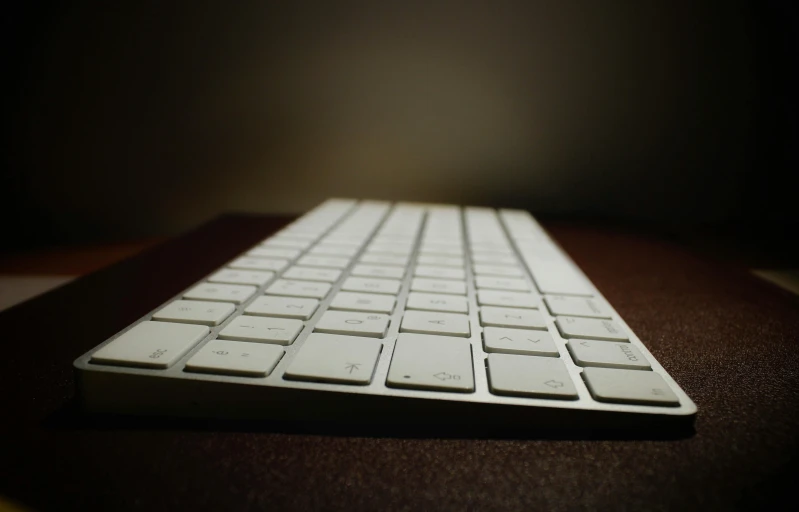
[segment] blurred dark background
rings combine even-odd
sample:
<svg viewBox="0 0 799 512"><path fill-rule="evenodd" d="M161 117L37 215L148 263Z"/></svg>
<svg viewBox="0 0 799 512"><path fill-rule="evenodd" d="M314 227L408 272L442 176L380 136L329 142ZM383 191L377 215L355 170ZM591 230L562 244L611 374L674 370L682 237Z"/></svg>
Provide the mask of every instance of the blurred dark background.
<svg viewBox="0 0 799 512"><path fill-rule="evenodd" d="M782 245L797 235L797 59L797 11L790 2L711 1L329 2L228 1L122 2L13 2L3 4L3 93L2 246L8 248L91 242L178 233L225 211L301 213L329 196L416 200L522 207L548 218L566 218L730 234L744 240L755 234Z"/></svg>

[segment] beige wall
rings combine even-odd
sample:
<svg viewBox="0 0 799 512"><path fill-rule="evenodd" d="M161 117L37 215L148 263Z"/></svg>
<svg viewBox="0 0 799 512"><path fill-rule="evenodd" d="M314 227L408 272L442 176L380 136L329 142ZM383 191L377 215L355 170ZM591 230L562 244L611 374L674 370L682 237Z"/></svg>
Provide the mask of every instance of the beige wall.
<svg viewBox="0 0 799 512"><path fill-rule="evenodd" d="M751 57L746 40L745 12L735 3L670 2L330 2L230 2L216 9L185 1L179 9L160 1L121 8L110 2L100 8L71 8L53 22L56 30L31 53L29 96L20 116L17 150L26 170L26 203L65 232L77 235L166 233L182 230L222 211L302 212L330 195L520 206L547 213L584 213L652 219L693 218L716 220L733 214L745 195L744 171L752 148L747 139L752 113Z"/></svg>

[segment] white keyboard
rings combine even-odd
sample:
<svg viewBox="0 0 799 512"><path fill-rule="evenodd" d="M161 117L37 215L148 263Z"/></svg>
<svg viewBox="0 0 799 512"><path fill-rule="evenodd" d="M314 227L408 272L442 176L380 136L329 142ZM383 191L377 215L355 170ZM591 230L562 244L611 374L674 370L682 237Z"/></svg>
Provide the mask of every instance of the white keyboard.
<svg viewBox="0 0 799 512"><path fill-rule="evenodd" d="M310 419L418 423L436 421L519 426L607 427L668 424L693 420L697 408L585 276L526 211L469 207L331 199L229 262L75 361L82 405L92 412L233 418Z"/></svg>

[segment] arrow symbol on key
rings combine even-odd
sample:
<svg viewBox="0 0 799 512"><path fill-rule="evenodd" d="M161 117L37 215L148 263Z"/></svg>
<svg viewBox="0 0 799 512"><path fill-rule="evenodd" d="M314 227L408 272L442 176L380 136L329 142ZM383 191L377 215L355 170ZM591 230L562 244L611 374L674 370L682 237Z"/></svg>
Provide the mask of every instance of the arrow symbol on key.
<svg viewBox="0 0 799 512"><path fill-rule="evenodd" d="M347 363L345 366L345 370L349 370L349 374L352 374L354 370L359 370L361 363Z"/></svg>
<svg viewBox="0 0 799 512"><path fill-rule="evenodd" d="M529 338L526 340L533 343L537 343L541 340L539 339L534 339L536 340L530 339Z"/></svg>
<svg viewBox="0 0 799 512"><path fill-rule="evenodd" d="M560 381L553 380L549 380L544 383L546 385L553 388L559 388L564 386L564 383Z"/></svg>

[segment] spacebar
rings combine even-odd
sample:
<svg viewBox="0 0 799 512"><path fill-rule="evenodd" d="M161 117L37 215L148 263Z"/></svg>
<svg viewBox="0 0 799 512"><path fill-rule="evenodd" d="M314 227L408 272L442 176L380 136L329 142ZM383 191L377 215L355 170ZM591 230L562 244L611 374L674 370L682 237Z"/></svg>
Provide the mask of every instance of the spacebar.
<svg viewBox="0 0 799 512"><path fill-rule="evenodd" d="M593 296L594 292L584 278L575 271L569 263L541 257L528 251L521 251L522 259L530 272L537 287L542 294L558 294L588 296Z"/></svg>

